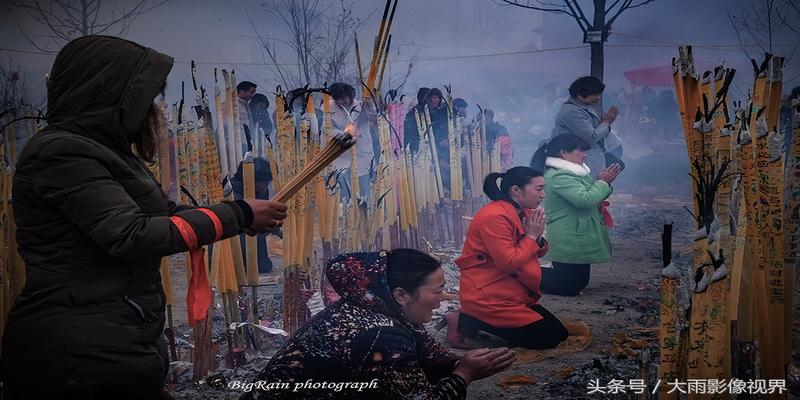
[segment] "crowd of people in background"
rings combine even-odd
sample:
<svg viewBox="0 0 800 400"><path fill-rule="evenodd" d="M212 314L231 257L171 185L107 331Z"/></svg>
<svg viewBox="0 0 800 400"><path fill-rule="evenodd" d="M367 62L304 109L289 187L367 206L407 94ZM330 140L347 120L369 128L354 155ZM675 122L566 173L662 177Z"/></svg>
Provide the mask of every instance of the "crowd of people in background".
<svg viewBox="0 0 800 400"><path fill-rule="evenodd" d="M331 98L330 109L334 135L341 134L349 125L353 126L348 132L357 137L356 146L335 160L334 167L347 173L352 166L352 151L356 152L356 163L359 193L354 194L364 201L368 201L371 173L380 156L376 123L378 111L373 101L360 99L353 85L342 82L335 82L326 89ZM419 150L420 140L416 112L430 117L432 139L438 152L443 187L448 191L450 186L450 132L447 125L452 113L470 123L480 119L477 115L470 119L468 110L469 104L462 98L455 98L452 105L448 105L441 89L423 87L418 90L416 100L408 104L402 132L403 144L415 155ZM248 125L250 132L267 137L274 135L275 113L269 110L270 103L266 95L258 92L258 86L249 80L237 83L237 92L239 104L239 122ZM513 151L509 130L497 120L493 109L485 109L487 147L483 150L488 154L492 153L495 145L499 146L503 170L513 167ZM342 201L349 201L354 186L349 173L337 174L339 178L338 186L342 191ZM287 94L287 100L293 98L304 89L296 89ZM301 101L293 101L293 107L298 111L302 109ZM318 124L322 124L321 112L318 108ZM271 182L271 172L266 175Z"/></svg>
<svg viewBox="0 0 800 400"><path fill-rule="evenodd" d="M565 341L569 333L565 325L539 302L543 293L577 297L589 284L591 265L611 260L611 245L608 230L614 225L607 208L612 183L624 167L622 143L615 131L620 114L619 97L612 95L605 112L601 105L605 86L598 78L582 77L571 83L568 98L561 99L553 118L552 130L531 159L531 166L514 167L510 133L491 109L481 109L486 139L485 153L490 156L497 149L502 156L502 169L486 177L482 189L491 201L472 218L460 258L455 261L460 270L460 309L445 316L448 343L451 347L472 350L460 359L435 342L422 327L442 300L443 277L439 262L416 250L397 249L388 252L342 254L329 260L325 273L339 299L305 325L278 353L260 374L258 380L350 379L354 376L379 379L383 390L432 398L463 398L469 383L505 368L515 357L508 349L473 349L468 340L483 331L505 340L509 345L548 350ZM370 100L361 100L353 86L339 81L328 87L333 134L348 132L357 139L356 146L335 160L333 166L342 172L356 167L357 191L350 173L338 174L343 203L356 196L361 204L368 202L372 180L371 171L379 158L375 121L380 107ZM450 188L450 118L458 117L470 123L466 99L456 98L450 106L439 88L420 87L405 116L401 143L415 155L423 142L420 133L424 126L437 153L444 191ZM275 122L270 119L269 102L253 82L241 82L237 87L241 123L250 125L257 134L271 136ZM256 158L257 196L268 198L271 175L267 160ZM669 92L644 100L642 127L657 119L652 113L669 100ZM232 181L237 198L241 198L241 165ZM263 235L259 235L259 258L266 257ZM303 90L290 91L287 98L296 98ZM544 268L538 260L544 256L551 262ZM302 101L289 106L300 112ZM268 395L255 390L250 396Z"/></svg>
<svg viewBox="0 0 800 400"><path fill-rule="evenodd" d="M509 366L516 356L506 348L477 350L467 341L483 331L506 341L508 346L550 350L566 340L570 330L540 302L543 293L576 297L588 286L591 264L609 262L612 252L608 230L614 225L606 208L612 185L624 166L608 157L606 143L613 134L612 127L619 113L614 106L603 112L598 103L606 86L594 77L577 78L570 88L571 97L561 105L551 137L533 155L530 166L519 166L487 175L481 188L490 201L473 216L460 256L454 261L460 271L460 310L446 314L447 342L451 347L470 350L460 359L429 336L422 324L431 321L432 313L443 301L444 276L438 261L416 250L398 249L376 253L353 253L337 255L327 262L326 275L340 299L309 321L282 347L256 379L263 381L349 380L354 377L377 380L383 392L391 397L464 399L469 382L495 373ZM439 89L422 88L406 117L404 144L417 150L421 143L417 122L420 110L430 116L434 145L443 153L449 150L448 112ZM337 128L351 124L356 132L364 112L360 111L351 86L336 84L330 90L339 112ZM498 139L509 134L487 111L486 133L495 147L503 144ZM246 398L280 398L285 394L255 391ZM458 114L466 109L466 102L459 99L452 109ZM545 256L553 263L544 269L539 260ZM593 150L596 167L586 165ZM611 147L621 152L621 143Z"/></svg>

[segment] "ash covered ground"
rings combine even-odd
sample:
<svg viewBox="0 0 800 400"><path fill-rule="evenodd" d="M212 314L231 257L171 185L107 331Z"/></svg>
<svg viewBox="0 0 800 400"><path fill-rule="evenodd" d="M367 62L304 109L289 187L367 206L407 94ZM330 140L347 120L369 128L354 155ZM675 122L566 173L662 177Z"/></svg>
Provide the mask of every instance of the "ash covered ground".
<svg viewBox="0 0 800 400"><path fill-rule="evenodd" d="M691 206L687 190L679 185L652 187L636 185L619 187L610 200L615 224L612 234L614 257L612 262L592 266L590 284L579 297L569 298L544 294L541 303L562 320L582 321L590 327L592 339L587 349L532 363L518 362L501 374L470 384L467 399L526 399L535 398L558 399L644 398L631 393L610 395L588 394L590 384L596 379L604 387L613 379L627 383L632 379L647 379L651 392L657 375L658 355L657 336L659 296L658 288L661 268L661 232L665 223L673 223L673 260L684 268L687 274L691 259L692 218L683 206ZM435 246L434 252L442 258L447 282L447 291L454 295L437 309L428 329L443 343L446 330L436 331L434 326L446 312L458 308L458 271L452 261L460 253L460 246L450 244ZM264 350L257 356L250 351L247 364L234 370L225 367L222 361L218 371L228 380L250 381L268 361L270 356L283 341L283 336L259 335ZM179 364L179 383L171 385L171 394L177 399L236 399L243 392L234 390L198 390L191 380L191 372L186 364ZM280 289L276 283L280 267L265 278L266 285L259 291L261 310L275 307L280 300ZM215 339L225 349L224 323L220 314L215 321ZM475 344L502 346L502 341L483 335ZM513 378L528 377L526 384L503 384ZM188 329L178 328L185 340L184 351L188 351ZM182 309L176 308L176 318L180 321ZM179 288L175 298L180 299L183 288ZM176 278L184 276L178 267Z"/></svg>

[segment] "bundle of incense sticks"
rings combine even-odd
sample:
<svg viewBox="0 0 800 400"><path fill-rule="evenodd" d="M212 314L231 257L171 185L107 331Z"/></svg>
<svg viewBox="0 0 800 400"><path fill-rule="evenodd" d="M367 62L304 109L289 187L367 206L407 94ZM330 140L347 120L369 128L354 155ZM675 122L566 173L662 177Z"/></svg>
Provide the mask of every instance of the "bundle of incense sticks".
<svg viewBox="0 0 800 400"><path fill-rule="evenodd" d="M316 175L352 146L355 144L355 140L349 133L335 136L320 153L318 157L307 165L295 176L276 194L273 200L281 202L284 202L290 198L306 184L312 180Z"/></svg>

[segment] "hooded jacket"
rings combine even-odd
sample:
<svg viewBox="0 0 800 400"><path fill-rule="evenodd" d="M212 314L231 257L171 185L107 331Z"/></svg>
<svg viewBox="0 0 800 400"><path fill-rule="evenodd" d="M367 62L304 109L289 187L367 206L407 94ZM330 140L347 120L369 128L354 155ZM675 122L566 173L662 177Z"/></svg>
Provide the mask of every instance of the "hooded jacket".
<svg viewBox="0 0 800 400"><path fill-rule="evenodd" d="M21 154L13 181L14 216L17 226L18 252L26 264L26 281L9 314L3 340L2 377L13 398L61 398L68 394L104 394L111 398L156 398L168 366L163 337L165 299L159 271L161 257L190 250L177 224L197 235L196 247L236 234L252 223L252 211L236 203L221 203L202 210L170 203L147 168L130 150L156 97L164 85L173 62L172 58L127 40L103 36L85 36L69 42L56 57L48 83L48 126L31 138Z"/></svg>
<svg viewBox="0 0 800 400"><path fill-rule="evenodd" d="M307 322L275 355L255 380L267 383L290 382L289 389L255 390L245 395L243 399L401 399L463 399L466 395L466 385L461 378L451 374L454 370L458 357L437 343L421 325L413 325L388 301L391 297L386 275L386 257L384 253L351 253L334 256L328 263L326 274L332 286L342 298ZM332 383L355 382L374 383L363 390L348 388L314 388L313 383ZM308 387L302 385L310 380L312 385ZM295 392L295 383L302 384Z"/></svg>

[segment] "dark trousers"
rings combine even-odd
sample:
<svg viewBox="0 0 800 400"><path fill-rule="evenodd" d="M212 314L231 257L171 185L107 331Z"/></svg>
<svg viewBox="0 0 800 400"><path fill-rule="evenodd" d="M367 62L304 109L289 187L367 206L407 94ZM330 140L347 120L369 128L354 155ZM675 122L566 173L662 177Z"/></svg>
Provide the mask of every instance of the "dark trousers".
<svg viewBox="0 0 800 400"><path fill-rule="evenodd" d="M588 285L590 276L590 264L576 264L553 262L553 268L541 268L542 272L542 278L540 288L542 292L555 295L568 296L576 296Z"/></svg>
<svg viewBox="0 0 800 400"><path fill-rule="evenodd" d="M461 312L459 318L459 332L467 336L474 336L479 331L483 331L501 338L511 343L512 346L519 346L532 349L550 349L555 347L568 337L568 331L558 319L541 305L535 305L530 308L541 315L543 319L528 325L517 328L499 328L491 325L478 319Z"/></svg>
<svg viewBox="0 0 800 400"><path fill-rule="evenodd" d="M268 273L272 271L273 265L271 260L269 257L267 247L267 233L260 233L256 235L257 248L258 268L260 274ZM246 249L246 234L240 234L240 244L243 255L243 259L246 263L247 256Z"/></svg>
<svg viewBox="0 0 800 400"><path fill-rule="evenodd" d="M268 254L267 241L267 233L260 233L256 235L257 250L258 268L259 274L263 274L271 272L273 268L273 264ZM246 234L239 234L241 250L244 262L247 263L246 238ZM269 199L269 191L267 188L265 191L256 193L256 199ZM243 198L241 186L234 186L234 194L236 199L241 199ZM270 184L268 180L267 185Z"/></svg>

